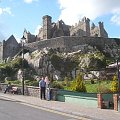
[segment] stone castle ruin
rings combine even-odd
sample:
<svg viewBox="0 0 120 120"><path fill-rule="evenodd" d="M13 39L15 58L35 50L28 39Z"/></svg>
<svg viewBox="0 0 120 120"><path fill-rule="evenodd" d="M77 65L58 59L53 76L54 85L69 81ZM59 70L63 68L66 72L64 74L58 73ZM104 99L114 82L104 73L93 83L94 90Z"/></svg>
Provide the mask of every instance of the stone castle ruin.
<svg viewBox="0 0 120 120"><path fill-rule="evenodd" d="M25 38L25 49L26 49L32 52L39 49L48 48L46 47L55 49L59 48L62 51L69 52L78 50L85 45L98 46L103 49L104 48L106 44L112 46L117 45L116 39L112 38L108 38L108 34L105 29L103 23L104 22L99 22L97 27L93 22L91 26L90 25L90 21L89 19L85 17L74 26L67 25L61 20L60 19L57 23L53 22L51 16L46 15L44 16L43 17L43 25L39 30L39 31L38 35L34 35L25 29L23 33L23 37ZM0 43L0 59L1 61L6 59L9 57L14 57L21 49L21 43L18 43L12 34L7 40ZM118 38L117 42L119 40Z"/></svg>
<svg viewBox="0 0 120 120"><path fill-rule="evenodd" d="M108 38L108 35L105 29L104 28L103 22L99 22L99 26L95 26L95 25L93 22L90 28L90 20L88 18L84 17L81 22L80 20L77 25L77 23L76 22L75 26L71 26L67 25L61 20L56 23L52 22L52 20L51 16L45 15L47 16L43 16L43 28L42 26L39 30L39 32L37 36L33 35L29 32L28 33L25 29L23 34L26 39L26 43L31 43L36 41L40 41L42 40L54 38L64 36L69 36L84 37L82 36L91 37L89 36L94 37L103 37Z"/></svg>

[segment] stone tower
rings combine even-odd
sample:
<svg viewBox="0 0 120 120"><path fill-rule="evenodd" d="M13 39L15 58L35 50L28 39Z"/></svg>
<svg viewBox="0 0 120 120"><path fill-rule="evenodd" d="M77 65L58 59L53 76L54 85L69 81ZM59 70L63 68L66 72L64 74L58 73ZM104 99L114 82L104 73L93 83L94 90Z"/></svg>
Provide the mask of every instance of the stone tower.
<svg viewBox="0 0 120 120"><path fill-rule="evenodd" d="M46 15L44 16L43 17L43 39L50 39L51 37L51 18L52 20L51 16Z"/></svg>
<svg viewBox="0 0 120 120"><path fill-rule="evenodd" d="M99 33L100 37L104 37L104 27L103 22L98 22L99 26Z"/></svg>
<svg viewBox="0 0 120 120"><path fill-rule="evenodd" d="M86 33L85 32L86 35L84 36L90 36L90 19L89 19L85 17L83 18L84 24L84 30Z"/></svg>

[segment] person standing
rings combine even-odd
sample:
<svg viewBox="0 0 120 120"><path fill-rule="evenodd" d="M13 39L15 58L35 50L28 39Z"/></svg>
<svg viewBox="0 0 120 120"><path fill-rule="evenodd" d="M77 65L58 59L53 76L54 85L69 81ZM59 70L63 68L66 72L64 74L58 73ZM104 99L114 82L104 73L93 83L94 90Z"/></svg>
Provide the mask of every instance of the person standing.
<svg viewBox="0 0 120 120"><path fill-rule="evenodd" d="M46 84L46 88L50 88L50 82L48 78L48 76L46 76L45 79Z"/></svg>
<svg viewBox="0 0 120 120"><path fill-rule="evenodd" d="M51 96L50 95L50 80L49 82L48 76L45 77L46 87L46 99L49 100L50 100Z"/></svg>
<svg viewBox="0 0 120 120"><path fill-rule="evenodd" d="M46 87L46 83L43 77L42 78L39 83L40 91L40 93L41 101L44 96L44 101L46 99L45 95Z"/></svg>

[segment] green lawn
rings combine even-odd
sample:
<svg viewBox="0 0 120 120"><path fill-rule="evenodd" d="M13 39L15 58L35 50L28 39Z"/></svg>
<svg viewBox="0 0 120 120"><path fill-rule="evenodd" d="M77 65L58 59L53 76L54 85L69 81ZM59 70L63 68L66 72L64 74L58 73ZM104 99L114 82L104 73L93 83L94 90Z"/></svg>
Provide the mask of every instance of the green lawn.
<svg viewBox="0 0 120 120"><path fill-rule="evenodd" d="M93 84L90 83L90 81L86 82L85 83L86 89L88 93L95 93L102 92L106 93L110 92L111 86L111 81L105 81L97 82L97 81Z"/></svg>
<svg viewBox="0 0 120 120"><path fill-rule="evenodd" d="M91 81L87 80L89 81L85 81L85 85L86 87L87 93L101 93L99 92L104 93L111 93L111 82L113 81L110 81L106 80L108 81L104 80L99 82L97 81L94 82L94 84L91 84ZM69 85L69 87L64 86L64 89L67 90L71 90ZM70 83L71 85L71 82Z"/></svg>

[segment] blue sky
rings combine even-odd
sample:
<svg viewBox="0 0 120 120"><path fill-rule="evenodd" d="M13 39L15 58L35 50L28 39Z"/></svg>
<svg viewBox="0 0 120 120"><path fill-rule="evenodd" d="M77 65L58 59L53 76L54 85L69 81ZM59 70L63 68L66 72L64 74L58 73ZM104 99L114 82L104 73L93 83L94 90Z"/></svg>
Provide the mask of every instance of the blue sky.
<svg viewBox="0 0 120 120"><path fill-rule="evenodd" d="M92 22L94 22L97 26L99 21L103 21L104 22L104 26L106 30L108 33L109 37L120 38L120 0L0 0L0 41L4 40L2 39L6 39L12 34L19 40L22 36L24 29L25 28L33 34L37 34L38 28L43 25L42 24L42 18L44 15L48 15L52 16L52 20L53 22L57 22L57 20L62 19L65 23L69 25L73 25L83 18L84 16L88 17Z"/></svg>

